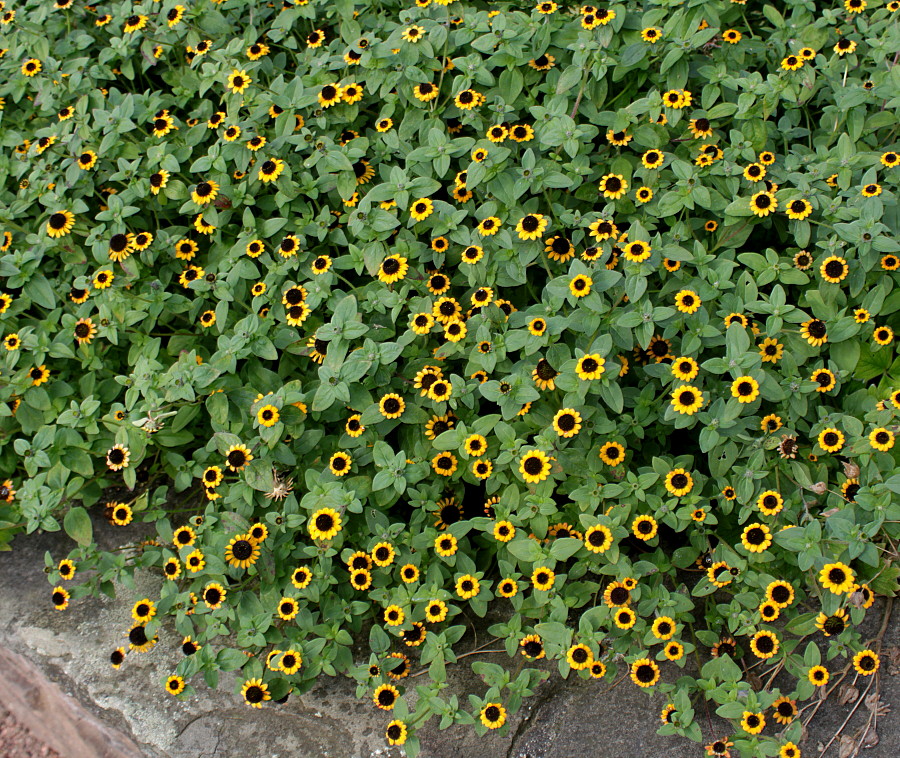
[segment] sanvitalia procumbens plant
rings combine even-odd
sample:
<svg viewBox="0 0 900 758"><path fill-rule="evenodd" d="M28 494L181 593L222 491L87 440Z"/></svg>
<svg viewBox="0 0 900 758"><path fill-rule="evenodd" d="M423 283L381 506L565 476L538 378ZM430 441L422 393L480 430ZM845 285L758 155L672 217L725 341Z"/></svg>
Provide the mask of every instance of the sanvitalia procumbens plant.
<svg viewBox="0 0 900 758"><path fill-rule="evenodd" d="M131 594L138 569L163 577L159 597L134 598L132 630L111 663L159 644L181 646L186 657L161 685L178 698L192 697L198 674L215 687L220 671L239 671L239 693L253 707L309 689L319 675L351 674L386 718L386 739L416 754L416 729L429 719L501 729L555 663L561 676L621 678L668 695L661 731L708 744L707 754L798 758L801 729L796 702L815 696L844 663L860 678L877 672L880 660L857 629L877 596L896 592L898 368L894 336L900 306L897 183L898 2L740 4L700 0L605 5L311 2L299 4L120 2L88 5L6 2L0 16L2 238L0 313L4 351L0 392L0 535L65 528L78 547L46 560L58 609L95 592ZM468 612L483 617L492 604L508 619L489 628L518 663L472 665L490 689L466 702L445 694L446 664L456 662ZM121 527L126 543L137 522L153 525L155 538L112 553L96 547L92 525L104 517ZM707 700L734 725L732 734L710 734L694 713ZM411 671L426 668L414 709L405 700ZM368 634L372 658L355 659L350 644Z"/></svg>

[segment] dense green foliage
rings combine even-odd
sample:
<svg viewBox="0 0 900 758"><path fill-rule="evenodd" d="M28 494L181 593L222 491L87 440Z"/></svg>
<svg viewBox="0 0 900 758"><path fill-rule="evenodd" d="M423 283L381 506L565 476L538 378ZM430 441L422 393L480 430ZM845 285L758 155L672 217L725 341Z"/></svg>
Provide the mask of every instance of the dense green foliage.
<svg viewBox="0 0 900 758"><path fill-rule="evenodd" d="M190 682L240 668L238 689L252 706L310 688L319 675L350 674L391 719L387 740L417 752L415 729L429 719L500 729L556 661L561 676L625 677L670 697L661 731L709 744L709 754L798 758L801 726L794 703L821 693L811 667L853 665L861 678L879 665L857 628L876 596L896 590L900 476L894 443L900 400L897 178L900 32L898 2L651 0L593 8L521 3L319 1L292 4L57 1L23 0L0 10L0 232L0 545L21 531L64 529L77 544L68 556L47 557L57 608L96 592L132 594L136 570L164 576L158 598L135 598L132 651L192 638L165 688L180 698L196 694ZM489 688L463 703L441 692L468 625L492 606L507 620L489 627L511 656L543 659L537 667L473 664ZM142 521L133 549L107 552L95 545L92 527L104 517L120 526L124 542ZM710 734L696 714L710 707L734 723L733 735ZM414 707L403 698L410 670L425 668ZM355 661L350 645L367 634L372 658Z"/></svg>

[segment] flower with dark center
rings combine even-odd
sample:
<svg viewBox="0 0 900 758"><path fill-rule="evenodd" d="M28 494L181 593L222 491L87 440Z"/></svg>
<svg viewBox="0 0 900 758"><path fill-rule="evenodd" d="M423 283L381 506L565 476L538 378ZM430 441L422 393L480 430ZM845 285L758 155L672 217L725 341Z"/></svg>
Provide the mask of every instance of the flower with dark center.
<svg viewBox="0 0 900 758"><path fill-rule="evenodd" d="M853 659L853 666L860 675L865 676L869 676L875 673L878 669L880 665L880 659L876 653L867 649L856 654Z"/></svg>
<svg viewBox="0 0 900 758"><path fill-rule="evenodd" d="M544 649L541 640L535 635L531 635L531 636L523 640L521 645L524 656L534 659L542 657L544 653Z"/></svg>
<svg viewBox="0 0 900 758"><path fill-rule="evenodd" d="M641 687L649 687L653 685L658 681L660 674L658 666L651 660L644 658L634 662L631 667L631 677L633 681Z"/></svg>
<svg viewBox="0 0 900 758"><path fill-rule="evenodd" d="M724 655L728 655L734 657L736 650L735 641L731 638L723 638L713 646L711 653L712 653L713 657L719 657Z"/></svg>
<svg viewBox="0 0 900 758"><path fill-rule="evenodd" d="M190 637L187 637L183 640L181 648L182 652L185 656L189 656L195 654L200 649L200 645L196 642L192 641Z"/></svg>

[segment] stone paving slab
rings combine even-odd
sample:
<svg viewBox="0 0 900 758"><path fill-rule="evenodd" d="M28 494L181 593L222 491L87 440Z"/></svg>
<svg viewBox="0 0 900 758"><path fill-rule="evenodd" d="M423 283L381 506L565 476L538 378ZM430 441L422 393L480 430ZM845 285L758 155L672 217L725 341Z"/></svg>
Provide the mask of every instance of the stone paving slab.
<svg viewBox="0 0 900 758"><path fill-rule="evenodd" d="M197 696L183 703L164 693L160 683L180 660L179 637L172 629L150 653L130 656L118 672L109 667L108 654L123 641L133 600L154 594L158 580L140 577L135 592L123 591L118 599L83 599L72 603L66 612L54 611L49 600L50 586L42 569L45 550L60 558L72 544L60 533L17 538L13 552L0 554L0 688L6 706L21 718L28 714L27 726L65 758L359 758L393 758L403 753L386 745L382 734L389 717L355 696L355 684L347 679L324 679L309 693L260 710L245 707L233 691L233 680L224 675L218 690L209 690L197 677ZM509 733L478 737L470 727L455 726L441 732L433 720L421 732L424 758L698 758L706 751L683 739L656 736L662 700L629 685L561 678L553 674L511 719ZM827 742L853 707L828 703L812 725L803 756L817 755L816 744ZM900 720L891 715L879 723L880 744L859 754L865 758L893 758L900 753ZM448 669L453 692L484 692L484 686L465 662ZM900 677L890 675L887 663L882 680L883 699L900 708ZM95 524L95 533L107 548L122 538L123 533ZM900 644L900 625L893 623L884 641L886 651ZM866 624L876 630L881 616L873 607ZM851 734L866 712L862 706L848 725ZM706 733L722 727L722 722L708 724L704 737L722 736ZM509 663L505 654L482 659ZM839 758L836 745L825 758Z"/></svg>

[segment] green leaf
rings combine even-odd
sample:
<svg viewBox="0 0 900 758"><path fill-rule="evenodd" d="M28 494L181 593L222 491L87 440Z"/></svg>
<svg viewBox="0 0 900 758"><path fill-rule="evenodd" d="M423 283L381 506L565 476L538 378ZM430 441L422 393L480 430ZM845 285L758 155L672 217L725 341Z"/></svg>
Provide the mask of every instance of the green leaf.
<svg viewBox="0 0 900 758"><path fill-rule="evenodd" d="M372 651L376 653L382 653L388 650L391 644L390 639L384 630L378 624L374 624L370 629L369 640L369 645Z"/></svg>
<svg viewBox="0 0 900 758"><path fill-rule="evenodd" d="M544 556L543 552L538 543L534 540L525 537L512 539L506 546L510 553L521 560L529 563L533 563L542 560Z"/></svg>
<svg viewBox="0 0 900 758"><path fill-rule="evenodd" d="M87 546L91 544L92 540L92 523L90 517L87 512L83 507L77 506L69 509L65 515L63 522L63 527L67 535L80 545Z"/></svg>
<svg viewBox="0 0 900 758"><path fill-rule="evenodd" d="M571 538L562 538L554 539L550 548L550 554L554 559L562 561L566 560L580 550L584 543L580 539Z"/></svg>

